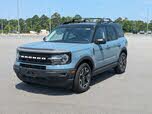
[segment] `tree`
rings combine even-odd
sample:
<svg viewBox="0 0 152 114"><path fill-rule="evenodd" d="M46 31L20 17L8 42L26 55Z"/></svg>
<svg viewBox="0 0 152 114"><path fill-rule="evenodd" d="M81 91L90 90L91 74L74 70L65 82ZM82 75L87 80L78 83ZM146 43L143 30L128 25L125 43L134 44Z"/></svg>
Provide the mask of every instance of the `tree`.
<svg viewBox="0 0 152 114"><path fill-rule="evenodd" d="M123 21L123 30L126 32L132 32L132 24L133 26L132 22L127 19L126 19L124 20Z"/></svg>
<svg viewBox="0 0 152 114"><path fill-rule="evenodd" d="M122 19L124 18L119 17L119 18L115 20L115 22L121 24L123 28L124 31L127 32L131 32L133 28L133 26L132 28L133 24L132 21L131 21L126 18Z"/></svg>
<svg viewBox="0 0 152 114"><path fill-rule="evenodd" d="M25 20L21 18L20 20L19 18L20 26L20 31L21 33L25 33L26 31L26 30L25 26L26 28L25 24Z"/></svg>
<svg viewBox="0 0 152 114"><path fill-rule="evenodd" d="M40 21L41 29L44 29L49 30L49 18L47 16L43 15L40 17Z"/></svg>
<svg viewBox="0 0 152 114"><path fill-rule="evenodd" d="M46 15L42 15L40 18L38 15L35 15L31 18L26 19L26 20L21 18L19 21L20 21L20 25L21 33L28 33L29 31L33 31L40 32L41 28L42 29L50 30L50 23L52 28L53 29L62 23L70 21L73 19L81 20L83 18L78 14L77 14L73 17L68 16L66 17L61 17L59 13L55 12L51 17L51 19L49 19ZM140 20L132 21L134 20L129 20L126 18L125 18L120 17L116 19L115 22L121 24L125 32L132 32L134 30L138 31L145 30L146 30L147 24L146 22ZM3 32L6 33L16 31L18 30L18 20L14 19L9 20L5 19L0 19L0 33L2 33L2 29L4 30ZM149 30L152 30L152 19L149 24ZM91 20L90 21L91 23Z"/></svg>
<svg viewBox="0 0 152 114"><path fill-rule="evenodd" d="M120 17L114 21L122 25L123 26L123 30L126 32L132 32L134 30L139 31L143 31L144 30L145 32L146 28L146 24L148 24L143 21L139 20L135 21L129 20L126 18L124 19ZM152 28L150 26L149 24L149 28Z"/></svg>
<svg viewBox="0 0 152 114"><path fill-rule="evenodd" d="M33 31L33 25L32 18L29 18L25 21L26 25L26 31L28 32Z"/></svg>
<svg viewBox="0 0 152 114"><path fill-rule="evenodd" d="M0 25L1 23L0 27L1 25L0 29L1 27L1 33L3 28L4 31L2 32L6 33L6 31L4 29L8 23L7 19L0 19Z"/></svg>
<svg viewBox="0 0 152 114"><path fill-rule="evenodd" d="M62 17L61 19L61 23L68 22L72 20L73 18L68 16L66 17Z"/></svg>
<svg viewBox="0 0 152 114"><path fill-rule="evenodd" d="M41 28L40 21L40 19L38 15L36 15L32 17L32 29L37 32L40 32Z"/></svg>
<svg viewBox="0 0 152 114"><path fill-rule="evenodd" d="M57 12L55 13L51 16L51 21L52 27L51 25L52 29L53 29L58 26L61 22L61 18L60 14L58 14Z"/></svg>
<svg viewBox="0 0 152 114"><path fill-rule="evenodd" d="M4 29L4 33L11 33L9 32L13 31L13 26L8 24L7 24Z"/></svg>
<svg viewBox="0 0 152 114"><path fill-rule="evenodd" d="M137 25L136 23L138 31L144 31L142 30L146 31L146 23L142 21L137 21Z"/></svg>
<svg viewBox="0 0 152 114"><path fill-rule="evenodd" d="M11 25L12 27L10 32L17 31L18 25L18 20L12 19L13 20L9 20L10 27Z"/></svg>
<svg viewBox="0 0 152 114"><path fill-rule="evenodd" d="M76 15L75 15L73 19L80 20L83 18L78 14Z"/></svg>
<svg viewBox="0 0 152 114"><path fill-rule="evenodd" d="M115 22L120 24L123 25L123 19L120 17L116 19Z"/></svg>
<svg viewBox="0 0 152 114"><path fill-rule="evenodd" d="M152 31L152 19L149 24L149 30Z"/></svg>

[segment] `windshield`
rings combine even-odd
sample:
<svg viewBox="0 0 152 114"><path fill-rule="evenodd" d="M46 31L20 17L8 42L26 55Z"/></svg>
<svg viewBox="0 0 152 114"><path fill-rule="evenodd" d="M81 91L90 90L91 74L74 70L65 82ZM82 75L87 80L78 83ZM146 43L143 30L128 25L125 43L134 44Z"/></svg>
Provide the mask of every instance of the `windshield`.
<svg viewBox="0 0 152 114"><path fill-rule="evenodd" d="M90 28L86 27L80 27L82 28L78 27L80 28L74 27L66 27L68 28L64 27L66 28L59 28L55 29L52 33L47 36L46 41L55 42L60 42L75 43L89 43L91 41L93 33L93 28L89 27Z"/></svg>

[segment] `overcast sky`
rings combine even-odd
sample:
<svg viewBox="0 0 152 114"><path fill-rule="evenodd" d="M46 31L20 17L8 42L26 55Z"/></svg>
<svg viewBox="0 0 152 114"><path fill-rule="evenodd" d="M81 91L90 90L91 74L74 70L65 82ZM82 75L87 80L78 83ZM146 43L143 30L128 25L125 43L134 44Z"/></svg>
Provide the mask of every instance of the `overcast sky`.
<svg viewBox="0 0 152 114"><path fill-rule="evenodd" d="M49 16L53 14L54 12L58 12L63 16L74 16L75 14L79 14L84 17L109 17L113 19L115 19L118 17L127 17L127 18L135 20L135 19L146 20L147 14L147 10L149 10L149 18L152 19L152 0L19 0L20 2L20 17L22 18L26 18L31 17L36 14L40 16L40 15L45 14ZM17 0L0 0L0 18L6 18L8 19L17 18Z"/></svg>

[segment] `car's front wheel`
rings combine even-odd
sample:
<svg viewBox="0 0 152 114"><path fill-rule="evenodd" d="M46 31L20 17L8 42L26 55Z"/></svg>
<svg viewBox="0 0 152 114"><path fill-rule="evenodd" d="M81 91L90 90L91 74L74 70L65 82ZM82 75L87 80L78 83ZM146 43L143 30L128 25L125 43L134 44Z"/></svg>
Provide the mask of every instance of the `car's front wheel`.
<svg viewBox="0 0 152 114"><path fill-rule="evenodd" d="M115 68L115 72L119 74L124 73L126 69L127 63L127 56L123 51L120 55L118 62L117 68L116 66Z"/></svg>
<svg viewBox="0 0 152 114"><path fill-rule="evenodd" d="M91 80L92 71L90 67L87 63L82 63L84 64L81 64L77 70L75 77L73 88L74 92L79 93L81 93L87 91L89 89Z"/></svg>

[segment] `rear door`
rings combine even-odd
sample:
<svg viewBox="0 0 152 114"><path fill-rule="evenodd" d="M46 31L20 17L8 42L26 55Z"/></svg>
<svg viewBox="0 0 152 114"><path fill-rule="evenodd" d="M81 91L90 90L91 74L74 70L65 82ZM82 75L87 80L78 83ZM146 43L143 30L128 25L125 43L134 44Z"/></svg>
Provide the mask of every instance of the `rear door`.
<svg viewBox="0 0 152 114"><path fill-rule="evenodd" d="M107 43L105 44L107 44L105 48L106 48L106 51L104 53L104 61L106 64L110 64L116 62L117 60L117 53L118 53L120 49L120 45L118 41L118 36L117 35L114 27L110 25L108 25L106 26L107 36Z"/></svg>

